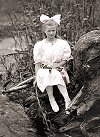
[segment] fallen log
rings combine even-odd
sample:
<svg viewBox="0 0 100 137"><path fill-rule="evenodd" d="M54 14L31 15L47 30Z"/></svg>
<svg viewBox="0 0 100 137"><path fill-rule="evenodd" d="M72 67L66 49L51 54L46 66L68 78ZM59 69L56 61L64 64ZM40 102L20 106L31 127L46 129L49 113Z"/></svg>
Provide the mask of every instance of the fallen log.
<svg viewBox="0 0 100 137"><path fill-rule="evenodd" d="M29 86L27 83L26 85L18 86L19 87L16 86L9 89L4 93L9 93L13 92L17 90L23 89Z"/></svg>
<svg viewBox="0 0 100 137"><path fill-rule="evenodd" d="M32 81L33 80L35 80L35 76L33 76L27 79L28 80L23 81L17 85L15 86L18 87L22 85L26 84Z"/></svg>
<svg viewBox="0 0 100 137"><path fill-rule="evenodd" d="M28 80L23 81L16 85L17 86L12 87L5 92L5 93L9 93L13 92L17 90L23 89L29 86L29 83L33 80L35 80L35 76L33 76L27 79Z"/></svg>

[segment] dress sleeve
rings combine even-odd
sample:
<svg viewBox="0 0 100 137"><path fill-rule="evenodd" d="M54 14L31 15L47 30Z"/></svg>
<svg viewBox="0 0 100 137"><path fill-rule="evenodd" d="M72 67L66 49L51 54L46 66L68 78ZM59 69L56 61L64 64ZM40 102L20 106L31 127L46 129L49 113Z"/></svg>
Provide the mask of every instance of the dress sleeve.
<svg viewBox="0 0 100 137"><path fill-rule="evenodd" d="M71 54L71 50L70 46L67 41L63 41L65 42L63 48L63 55L62 60L68 60L70 58Z"/></svg>
<svg viewBox="0 0 100 137"><path fill-rule="evenodd" d="M35 64L41 62L41 51L42 53L41 48L41 42L37 42L34 46L33 51L33 58L35 62Z"/></svg>

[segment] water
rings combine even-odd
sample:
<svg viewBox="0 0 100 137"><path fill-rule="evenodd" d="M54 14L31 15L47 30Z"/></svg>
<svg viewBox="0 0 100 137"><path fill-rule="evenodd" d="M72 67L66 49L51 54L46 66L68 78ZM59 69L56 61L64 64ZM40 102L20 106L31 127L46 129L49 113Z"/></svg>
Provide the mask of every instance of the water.
<svg viewBox="0 0 100 137"><path fill-rule="evenodd" d="M15 48L19 50L23 50L22 49L24 50L26 48L27 48L25 41L25 37L19 38L15 37L16 41L16 43L14 39L10 37L11 38L8 38L0 39L0 55L4 54L5 55L10 54L16 52L14 50Z"/></svg>
<svg viewBox="0 0 100 137"><path fill-rule="evenodd" d="M16 41L15 43L15 40L11 37L8 38L0 39L0 55L8 55L9 54L16 53L15 49L20 50L25 50L23 49L27 48L26 41L25 42L25 37L19 38L15 37ZM14 61L15 60L11 57L7 58L7 62L6 60L7 64L5 65L10 66L8 65ZM5 70L4 66L0 63L0 73L6 72L5 71Z"/></svg>

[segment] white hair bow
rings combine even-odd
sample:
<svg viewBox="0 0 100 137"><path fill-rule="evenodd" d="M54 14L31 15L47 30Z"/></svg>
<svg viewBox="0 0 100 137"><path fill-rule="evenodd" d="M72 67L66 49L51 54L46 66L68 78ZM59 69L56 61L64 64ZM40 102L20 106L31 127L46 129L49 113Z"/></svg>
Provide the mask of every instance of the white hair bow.
<svg viewBox="0 0 100 137"><path fill-rule="evenodd" d="M50 18L49 16L43 14L40 16L40 20L42 23L46 20L50 20L51 19L55 21L56 23L60 25L60 21L62 21L60 19L61 15L59 14L54 16Z"/></svg>

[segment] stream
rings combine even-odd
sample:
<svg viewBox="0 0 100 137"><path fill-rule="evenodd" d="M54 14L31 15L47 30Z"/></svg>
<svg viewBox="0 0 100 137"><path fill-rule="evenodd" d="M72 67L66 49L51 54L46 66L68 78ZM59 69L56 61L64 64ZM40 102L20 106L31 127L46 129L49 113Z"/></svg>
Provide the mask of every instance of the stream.
<svg viewBox="0 0 100 137"><path fill-rule="evenodd" d="M2 55L6 55L14 53L16 53L15 49L19 50L23 50L22 49L24 50L26 47L25 37L24 39L24 37L20 38L22 39L15 37L15 40L11 37L7 38L0 39L0 57ZM3 74L5 70L2 64L0 62L0 75L2 72ZM6 63L7 67L11 61L12 63L14 60L12 57L11 58L10 57L8 61L7 59L7 65ZM16 39L16 43L15 41Z"/></svg>

